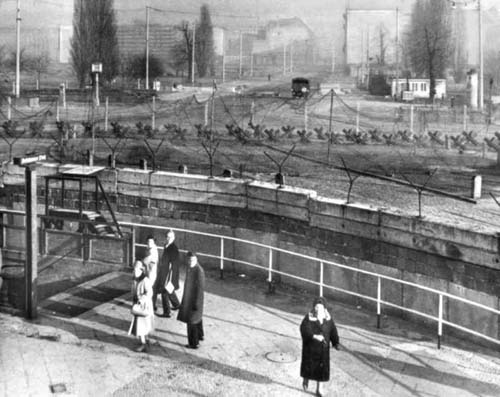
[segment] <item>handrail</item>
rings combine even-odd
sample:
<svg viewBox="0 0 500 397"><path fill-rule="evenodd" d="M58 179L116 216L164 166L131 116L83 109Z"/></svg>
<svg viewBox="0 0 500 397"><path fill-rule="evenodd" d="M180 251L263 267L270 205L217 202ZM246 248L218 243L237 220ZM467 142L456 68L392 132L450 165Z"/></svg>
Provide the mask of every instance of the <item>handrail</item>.
<svg viewBox="0 0 500 397"><path fill-rule="evenodd" d="M220 239L220 251L219 255L200 252L198 255L220 260L220 267L221 277L223 279L224 261L229 261L257 268L268 273L269 288L272 289L273 274L281 275L318 286L322 297L323 289L326 288L377 303L377 327L380 327L381 305L391 307L438 322L438 348L440 348L443 324L500 345L500 340L444 319L443 310L443 298L445 297L500 315L500 310L470 300L444 291L377 273L322 259L276 247L235 237L180 228L144 224L132 222L119 222L123 227L136 228L144 228L162 230L168 230ZM398 305L381 299L382 280L385 280L412 287L435 294L439 298L438 317L410 308ZM328 265L375 277L377 282L377 298L324 283L324 265ZM273 252L279 252L305 259L318 263L320 267L320 273L319 282L281 271L273 268ZM269 262L267 267L234 258L230 258L224 255L224 240L239 242L263 248L269 251ZM6 210L0 208L0 214L9 213L24 215L24 211ZM136 242L136 246L145 246Z"/></svg>
<svg viewBox="0 0 500 397"><path fill-rule="evenodd" d="M245 243L288 254L305 259L320 262L364 274L403 284L438 294L467 303L469 303L483 309L490 310L500 315L500 310L493 309L484 305L449 293L404 280L365 270L334 262L321 259L307 255L260 243L228 236L202 232L186 229L153 225L148 225L130 222L120 222L121 225L132 227L141 227L155 229L166 230L170 229L176 231L200 235L217 238L222 238L229 240Z"/></svg>
<svg viewBox="0 0 500 397"><path fill-rule="evenodd" d="M142 224L133 222L120 222L123 227L168 230L221 239L221 251L219 255L202 253L198 255L220 260L221 279L223 276L223 264L225 260L257 268L268 272L268 280L271 289L272 273L281 275L319 286L321 297L323 293L323 287L377 303L377 327L380 327L381 305L392 307L434 321L438 322L438 338L437 345L440 349L443 324L500 345L500 340L443 319L443 298L445 297L500 315L500 311L488 306L444 291L377 273L330 261L291 251L281 248L230 236L203 232L189 229ZM438 316L426 313L390 302L381 299L381 280L390 281L415 288L435 294L439 299ZM324 283L324 265L328 265L375 277L377 281L377 298L330 285ZM315 281L274 269L272 256L272 252L280 252L315 262L320 265L320 281ZM224 256L224 240L229 240L259 247L269 250L269 266L264 266ZM135 244L142 247L142 244Z"/></svg>

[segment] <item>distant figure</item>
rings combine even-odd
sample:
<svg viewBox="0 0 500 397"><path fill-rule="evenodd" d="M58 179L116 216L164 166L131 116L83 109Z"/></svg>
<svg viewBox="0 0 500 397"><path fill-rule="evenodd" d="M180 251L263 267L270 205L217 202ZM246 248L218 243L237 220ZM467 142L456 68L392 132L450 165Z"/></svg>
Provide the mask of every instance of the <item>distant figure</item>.
<svg viewBox="0 0 500 397"><path fill-rule="evenodd" d="M271 74L268 74L268 81L271 81Z"/></svg>
<svg viewBox="0 0 500 397"><path fill-rule="evenodd" d="M453 108L454 108L455 98L455 96L451 96L450 101L450 107Z"/></svg>
<svg viewBox="0 0 500 397"><path fill-rule="evenodd" d="M135 315L131 323L128 334L133 335L139 338L141 344L135 349L138 352L147 352L149 341L147 338L154 328L154 313L152 303L153 288L151 280L147 277L146 268L142 262L137 260L134 265L134 269L132 290L133 304L140 304L143 311L143 315Z"/></svg>
<svg viewBox="0 0 500 397"><path fill-rule="evenodd" d="M187 257L188 265L184 287L182 302L179 309L178 320L187 324L187 333L188 343L187 348L196 349L199 347L199 341L204 340L204 334L202 321L203 311L204 295L205 277L204 272L198 261L196 254L188 251Z"/></svg>
<svg viewBox="0 0 500 397"><path fill-rule="evenodd" d="M146 242L147 246L145 256L142 261L146 268L147 275L151 281L154 286L157 276L158 252L157 244L156 246L154 237L149 235Z"/></svg>
<svg viewBox="0 0 500 397"><path fill-rule="evenodd" d="M338 351L339 339L336 327L331 317L326 308L326 302L324 298L319 297L314 300L312 309L304 318L301 324L300 329L302 340L302 356L300 374L303 379L303 390L307 391L309 380L313 380L317 381L316 396L322 396L320 382L325 382L329 380L330 376L330 352L329 354L330 342Z"/></svg>
<svg viewBox="0 0 500 397"><path fill-rule="evenodd" d="M158 276L155 284L153 301L154 305L154 309L156 312L156 303L158 294L161 294L163 313L163 317L170 317L170 302L172 305L172 310L178 310L180 304L177 296L175 292L179 287L179 251L175 243L175 234L173 230L168 230L162 256L158 268Z"/></svg>

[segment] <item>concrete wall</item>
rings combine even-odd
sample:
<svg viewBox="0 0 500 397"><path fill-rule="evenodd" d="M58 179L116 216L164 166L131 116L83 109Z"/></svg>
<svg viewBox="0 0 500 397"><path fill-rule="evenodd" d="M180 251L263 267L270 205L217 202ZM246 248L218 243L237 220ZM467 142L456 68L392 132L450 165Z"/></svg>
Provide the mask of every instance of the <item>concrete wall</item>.
<svg viewBox="0 0 500 397"><path fill-rule="evenodd" d="M318 196L315 191L286 187L279 189L274 184L225 178L212 178L196 175L145 171L134 169L104 170L100 177L120 220L155 225L191 229L247 239L357 268L382 274L459 295L494 308L499 309L500 283L499 238L497 234L485 234L406 216L357 204L346 204L342 201ZM423 311L431 315L437 315L438 301L436 295L384 279L382 298L392 303ZM446 318L496 338L499 338L499 316L445 299L445 312ZM325 265L324 280L335 287L376 297L376 278L346 269ZM274 268L314 281L319 281L319 263L275 251L272 259ZM267 268L269 261L268 249L226 241L224 249L225 256L254 263ZM178 233L178 240L180 248L219 255L221 241ZM226 262L226 269L267 277L267 271ZM23 178L22 170L12 166L4 177L4 184L21 183ZM373 308L373 303L348 298L346 294L325 289L326 294L336 299L347 300ZM283 276L281 280L298 287L319 291L317 286ZM145 230L138 232L137 241L145 241L146 234L154 233L160 241L164 241L164 232ZM58 165L47 165L39 168L39 175L47 175L58 171ZM45 203L43 183L39 181L39 204ZM219 260L205 258L204 265L218 267ZM24 199L22 188L12 199L19 204ZM85 194L86 207L92 207L92 194ZM58 189L51 189L50 201L60 196ZM66 204L74 206L78 202L69 194Z"/></svg>

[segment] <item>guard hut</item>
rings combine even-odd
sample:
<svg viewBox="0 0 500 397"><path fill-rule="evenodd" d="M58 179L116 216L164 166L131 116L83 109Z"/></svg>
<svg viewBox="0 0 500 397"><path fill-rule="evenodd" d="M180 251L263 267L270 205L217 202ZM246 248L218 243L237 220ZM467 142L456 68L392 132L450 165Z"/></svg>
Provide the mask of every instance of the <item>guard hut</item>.
<svg viewBox="0 0 500 397"><path fill-rule="evenodd" d="M42 252L60 255L66 255L61 250L72 250L73 254L81 251L83 261L93 259L111 261L105 256L111 256L120 263L126 266L130 260L133 251L131 237L128 233L123 233L117 220L109 199L99 178L99 173L105 168L97 166L78 166L63 171L56 175L45 176L45 215L42 224Z"/></svg>

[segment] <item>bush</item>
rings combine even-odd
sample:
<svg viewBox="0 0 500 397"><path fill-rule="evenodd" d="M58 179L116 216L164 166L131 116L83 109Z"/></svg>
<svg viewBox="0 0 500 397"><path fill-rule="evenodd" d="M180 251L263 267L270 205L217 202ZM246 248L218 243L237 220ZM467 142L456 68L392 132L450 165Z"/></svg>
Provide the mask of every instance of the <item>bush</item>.
<svg viewBox="0 0 500 397"><path fill-rule="evenodd" d="M369 90L370 94L375 95L383 95L381 96L391 95L391 88L389 84L387 83L385 75L371 75L370 77Z"/></svg>
<svg viewBox="0 0 500 397"><path fill-rule="evenodd" d="M137 79L144 78L146 74L146 55L135 55L129 59L125 68L125 73L127 77ZM151 55L149 57L149 78L153 80L164 75L165 71L164 66L161 60L155 56Z"/></svg>

